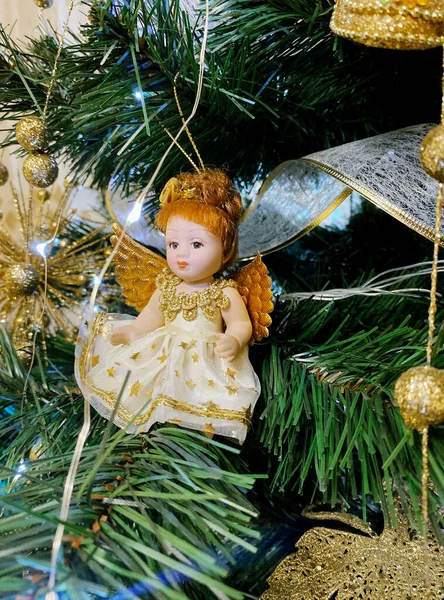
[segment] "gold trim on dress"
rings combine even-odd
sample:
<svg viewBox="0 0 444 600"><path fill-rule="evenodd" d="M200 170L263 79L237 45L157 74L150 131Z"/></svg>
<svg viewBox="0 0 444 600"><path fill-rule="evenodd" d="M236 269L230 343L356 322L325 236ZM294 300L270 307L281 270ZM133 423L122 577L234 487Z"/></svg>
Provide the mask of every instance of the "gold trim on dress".
<svg viewBox="0 0 444 600"><path fill-rule="evenodd" d="M234 421L237 421L248 427L251 425L251 411L249 408L242 410L235 410L218 408L213 402L209 407L199 406L195 406L175 399L164 394L160 394L151 402L147 411L141 415L134 418L133 414L121 405L118 406L117 411L118 416L123 420L132 425L140 425L145 423L149 420L156 409L160 406L166 406L175 410L201 417ZM79 362L79 375L82 383L105 402L113 411L117 401L117 396L115 392L106 391L91 384L87 379L88 361L91 348L95 339L100 332L101 327L107 316L105 313L99 313L95 318L92 326L91 333L84 345Z"/></svg>
<svg viewBox="0 0 444 600"><path fill-rule="evenodd" d="M223 288L228 287L232 287L237 288L237 284L231 280L221 279L215 281L201 291L197 290L191 293L183 292L176 293L176 288L182 281L180 278L172 273L169 268L165 268L156 278L156 287L161 293L159 300L160 309L162 310L166 322L173 321L181 310L186 321L196 320L198 308L200 308L204 316L209 320L214 320L218 313L218 309L227 309L231 301L223 292Z"/></svg>

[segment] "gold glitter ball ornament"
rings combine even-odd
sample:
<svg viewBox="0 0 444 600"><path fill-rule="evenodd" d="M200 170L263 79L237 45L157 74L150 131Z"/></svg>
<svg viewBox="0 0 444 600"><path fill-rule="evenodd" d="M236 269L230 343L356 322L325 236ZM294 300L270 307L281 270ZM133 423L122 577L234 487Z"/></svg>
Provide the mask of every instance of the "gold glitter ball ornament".
<svg viewBox="0 0 444 600"><path fill-rule="evenodd" d="M39 7L44 9L47 8L51 7L53 4L54 0L34 0L34 3Z"/></svg>
<svg viewBox="0 0 444 600"><path fill-rule="evenodd" d="M17 263L7 268L3 275L3 283L9 297L22 296L30 296L36 291L39 285L40 281L39 273L35 267L28 263Z"/></svg>
<svg viewBox="0 0 444 600"><path fill-rule="evenodd" d="M403 373L395 385L395 401L407 426L421 431L426 427L432 425L436 425L444 421L444 370L426 366L412 368Z"/></svg>
<svg viewBox="0 0 444 600"><path fill-rule="evenodd" d="M15 127L16 137L18 143L24 148L30 152L45 150L48 146L48 138L46 125L42 118L35 116L26 116L19 120Z"/></svg>
<svg viewBox="0 0 444 600"><path fill-rule="evenodd" d="M0 163L0 186L2 186L6 184L9 178L9 173L7 168L4 164Z"/></svg>
<svg viewBox="0 0 444 600"><path fill-rule="evenodd" d="M420 149L420 157L422 165L426 173L441 183L444 183L444 125L438 125L427 134L422 143Z"/></svg>
<svg viewBox="0 0 444 600"><path fill-rule="evenodd" d="M56 180L58 173L58 167L54 158L46 153L34 152L26 158L23 164L23 173L26 179L30 184L40 188L45 188L51 185Z"/></svg>
<svg viewBox="0 0 444 600"><path fill-rule="evenodd" d="M336 34L366 45L375 47L406 50L413 49L426 49L442 45L444 37L444 5L441 0L385 0L338 0L335 7L330 24L331 29Z"/></svg>

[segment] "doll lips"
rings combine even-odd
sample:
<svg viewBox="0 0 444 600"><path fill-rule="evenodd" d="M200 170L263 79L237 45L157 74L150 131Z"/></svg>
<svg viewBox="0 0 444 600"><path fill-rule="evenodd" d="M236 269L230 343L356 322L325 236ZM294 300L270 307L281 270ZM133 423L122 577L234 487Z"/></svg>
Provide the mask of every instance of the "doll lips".
<svg viewBox="0 0 444 600"><path fill-rule="evenodd" d="M184 261L178 261L177 264L180 269L186 268L188 265L188 263Z"/></svg>

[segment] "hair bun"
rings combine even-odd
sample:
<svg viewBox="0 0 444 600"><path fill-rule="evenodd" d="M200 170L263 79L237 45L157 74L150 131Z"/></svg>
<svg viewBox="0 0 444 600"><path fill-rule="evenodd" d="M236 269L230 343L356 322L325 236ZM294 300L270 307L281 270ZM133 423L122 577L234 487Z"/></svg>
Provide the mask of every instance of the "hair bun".
<svg viewBox="0 0 444 600"><path fill-rule="evenodd" d="M175 179L179 185L179 193L181 198L186 198L186 191L190 191L189 200L196 202L200 202L214 206L225 212L229 216L230 220L237 222L240 218L242 207L240 196L233 183L226 173L218 169L206 169L197 173L180 173Z"/></svg>
<svg viewBox="0 0 444 600"><path fill-rule="evenodd" d="M165 185L160 195L160 205L163 207L170 203L177 201L180 197L180 193L181 187L179 180L175 177L169 179Z"/></svg>

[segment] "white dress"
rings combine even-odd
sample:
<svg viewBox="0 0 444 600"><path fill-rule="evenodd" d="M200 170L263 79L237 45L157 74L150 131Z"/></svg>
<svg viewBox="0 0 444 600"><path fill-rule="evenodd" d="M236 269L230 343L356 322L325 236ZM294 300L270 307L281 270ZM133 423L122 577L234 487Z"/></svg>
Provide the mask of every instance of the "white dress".
<svg viewBox="0 0 444 600"><path fill-rule="evenodd" d="M259 381L248 359L248 347L243 348L234 361L229 362L219 356L215 350L214 335L225 330L220 308L228 308L230 300L223 292L224 287L237 285L231 280L218 280L203 290L190 293L176 293L175 288L182 281L166 268L156 281L160 294L160 307L165 317L165 325L127 345L114 347L109 340L110 332L135 318L128 315L99 313L92 324L84 323L80 331L76 353L76 377L82 392L94 408L107 419L113 419L116 424L132 433L147 432L155 422L168 422L234 438L243 444L251 419L251 415L260 392ZM129 371L129 377L124 387L124 381Z"/></svg>

